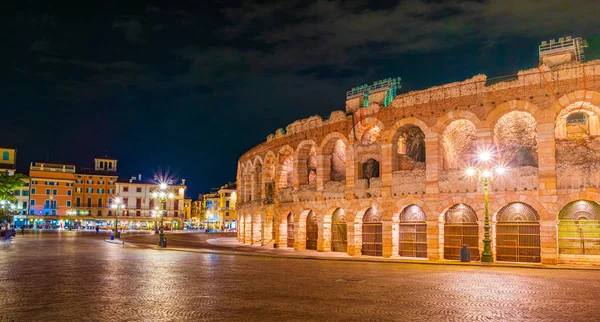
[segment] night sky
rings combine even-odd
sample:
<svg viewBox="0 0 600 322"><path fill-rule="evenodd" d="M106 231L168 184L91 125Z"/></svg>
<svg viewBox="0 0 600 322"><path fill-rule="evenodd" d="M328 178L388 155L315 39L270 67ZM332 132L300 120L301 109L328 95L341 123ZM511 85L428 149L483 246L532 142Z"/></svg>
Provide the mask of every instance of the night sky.
<svg viewBox="0 0 600 322"><path fill-rule="evenodd" d="M511 1L300 1L288 0L256 2L204 1L9 1L2 8L1 93L0 146L18 148L18 168L26 172L30 161L56 160L92 168L94 157L106 154L119 159L119 176L128 177L140 173L147 177L160 169L169 169L180 178L187 179L189 196L194 196L235 179L237 161L241 154L265 140L267 135L295 120L344 108L345 91L354 86L389 77L403 77L403 92L465 79L482 72L493 78L537 65L537 47L542 40L569 35L591 37L600 30L600 1Z"/></svg>

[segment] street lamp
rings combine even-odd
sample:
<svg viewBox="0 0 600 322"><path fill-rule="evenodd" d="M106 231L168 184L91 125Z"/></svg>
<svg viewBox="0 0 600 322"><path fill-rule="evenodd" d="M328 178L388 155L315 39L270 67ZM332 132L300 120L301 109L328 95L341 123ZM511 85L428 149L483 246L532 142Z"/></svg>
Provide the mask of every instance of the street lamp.
<svg viewBox="0 0 600 322"><path fill-rule="evenodd" d="M123 202L121 198L117 196L113 202L111 206L112 209L115 209L115 238L120 238L120 234L118 232L118 219L119 213L120 211L125 209L126 205Z"/></svg>
<svg viewBox="0 0 600 322"><path fill-rule="evenodd" d="M166 247L166 243L164 243L164 215L166 208L166 201L169 200L174 199L175 195L168 189L168 185L165 183L160 183L157 189L152 193L152 197L159 200L161 204L161 209L159 213L160 217L159 238L159 247Z"/></svg>
<svg viewBox="0 0 600 322"><path fill-rule="evenodd" d="M488 151L481 151L476 158L480 167L474 166L467 167L465 170L466 175L470 177L477 175L478 180L484 187L484 212L485 216L484 223L484 240L483 238L484 248L481 257L481 262L494 262L493 255L491 248L489 217L488 204L488 186L493 180L495 176L501 175L505 174L508 170L507 168L499 164L493 164L493 154Z"/></svg>
<svg viewBox="0 0 600 322"><path fill-rule="evenodd" d="M0 211L4 214L0 214L0 224L1 226L2 220L1 220L3 216L7 223L7 229L9 229L13 214L17 211L17 208L15 204L7 200L0 200Z"/></svg>

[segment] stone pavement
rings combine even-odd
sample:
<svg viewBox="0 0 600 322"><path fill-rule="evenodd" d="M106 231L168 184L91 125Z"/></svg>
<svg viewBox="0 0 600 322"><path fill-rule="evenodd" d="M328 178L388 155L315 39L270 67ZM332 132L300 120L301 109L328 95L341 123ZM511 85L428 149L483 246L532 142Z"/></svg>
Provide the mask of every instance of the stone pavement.
<svg viewBox="0 0 600 322"><path fill-rule="evenodd" d="M441 265L423 265L395 263L384 265L368 262L303 260L257 256L244 256L174 251L157 251L148 247L124 247L104 242L107 236L78 232L31 233L0 245L0 321L320 321L598 321L597 295L600 291L600 272L584 270L549 270ZM206 236L196 236L195 244L205 244ZM183 235L172 235L171 240Z"/></svg>
<svg viewBox="0 0 600 322"><path fill-rule="evenodd" d="M471 262L467 263L451 260L444 260L434 261L423 259L409 259L397 256L389 258L366 256L350 256L345 253L329 252L305 251L299 251L288 248L274 248L270 247L244 244L239 242L233 237L213 237L216 235L202 234L177 235L177 237L170 234L167 236L169 240L176 238L174 243L170 242L168 246L168 250L208 253L288 258L303 259L370 262L391 263L416 264L439 265L477 266L498 267L538 268L561 269L577 269L600 270L600 266L586 265L544 265L537 263L522 263L500 262L491 263ZM133 244L138 246L142 246L158 249L155 245L155 237L145 236L125 239L129 245Z"/></svg>

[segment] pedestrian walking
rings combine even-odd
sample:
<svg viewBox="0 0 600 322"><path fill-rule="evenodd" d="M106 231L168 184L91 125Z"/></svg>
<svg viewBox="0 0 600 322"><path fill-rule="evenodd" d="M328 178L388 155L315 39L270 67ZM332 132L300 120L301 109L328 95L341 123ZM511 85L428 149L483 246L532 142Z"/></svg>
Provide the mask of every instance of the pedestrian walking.
<svg viewBox="0 0 600 322"><path fill-rule="evenodd" d="M23 225L22 224L21 229L22 235L24 235L25 226Z"/></svg>
<svg viewBox="0 0 600 322"><path fill-rule="evenodd" d="M98 235L99 231L99 226L96 226L96 235Z"/></svg>

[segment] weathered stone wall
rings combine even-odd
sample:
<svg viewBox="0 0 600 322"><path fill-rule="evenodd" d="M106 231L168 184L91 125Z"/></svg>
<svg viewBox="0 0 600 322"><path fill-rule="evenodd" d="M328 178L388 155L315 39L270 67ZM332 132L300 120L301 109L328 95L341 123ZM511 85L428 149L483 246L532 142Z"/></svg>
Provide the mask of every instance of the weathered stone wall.
<svg viewBox="0 0 600 322"><path fill-rule="evenodd" d="M600 144L595 136L586 136L584 142L556 140L555 134L565 132L556 123L565 117L565 108L571 113L573 106L585 106L592 114L600 104L600 60L585 63L585 88L581 64L564 65L551 70L545 66L521 72L515 77L488 86L485 74L467 80L400 95L386 108L374 103L367 107L332 112L326 119L315 116L297 121L267 137L267 141L246 152L238 161L238 189L257 186L245 182L257 177L250 174L268 158L276 160L274 182L282 182L281 156L291 156L292 172L288 187L276 186L272 204L241 202L238 213L245 226L239 240L267 245L273 244L273 237L265 232L272 229L278 242L286 235L282 230L290 212L298 226L295 248L302 249L307 210L316 212L319 225L318 251L329 251L331 246L331 212L340 207L348 218L348 253L355 256L361 253L362 216L367 209L373 208L382 213L384 257L396 256L398 252L398 215L404 207L414 204L422 208L427 216L427 237L428 259L443 259L444 242L443 214L454 204L465 203L476 211L482 240L483 212L483 186L474 179L464 176L464 168L477 148L490 148L496 151L499 160L508 159L510 169L505 176L496 178L490 186L490 212L494 237L494 213L510 202L523 202L534 208L540 216L541 257L543 263L559 263L561 255L557 253L557 214L568 202L583 199L600 202L597 187L600 181ZM406 125L416 126L424 133L425 163L409 161L406 156L398 156L398 131ZM299 155L308 148L316 153L316 179L307 186L299 177L298 169L302 168ZM345 147L345 166L331 164L331 140L339 140ZM371 159L379 161L379 176L364 180L362 164ZM251 195L250 199L263 200L266 195L265 181ZM361 141L365 133L377 139L373 142ZM275 219L274 227L268 227L266 218ZM334 177L337 181L331 181L333 171L341 174ZM453 130L453 124L462 124Z"/></svg>

